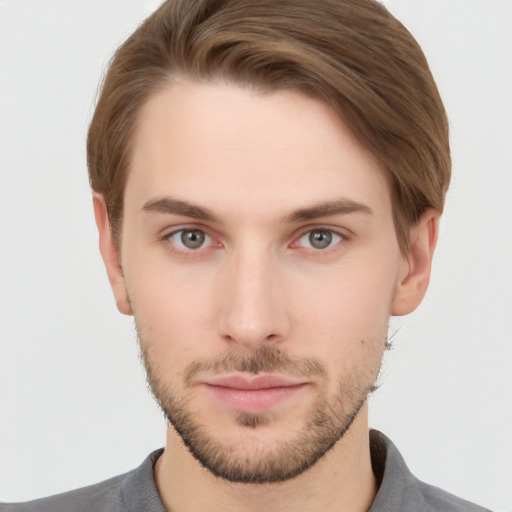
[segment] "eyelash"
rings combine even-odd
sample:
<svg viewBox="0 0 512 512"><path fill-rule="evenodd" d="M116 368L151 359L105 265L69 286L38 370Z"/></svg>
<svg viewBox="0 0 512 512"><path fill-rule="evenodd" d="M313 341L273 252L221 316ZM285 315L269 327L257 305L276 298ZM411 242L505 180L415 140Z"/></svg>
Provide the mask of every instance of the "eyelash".
<svg viewBox="0 0 512 512"><path fill-rule="evenodd" d="M223 245L219 242L213 244L211 243L215 240L203 229L191 226L189 227L183 227L179 229L173 231L162 236L162 241L167 242L172 250L177 253L183 256L193 257L198 252L202 249L206 248L211 247L217 248ZM201 246L196 249L181 247L175 242L171 240L174 236L185 233L183 232L192 232L202 233L204 236L206 241L210 240L210 243L205 246Z"/></svg>
<svg viewBox="0 0 512 512"><path fill-rule="evenodd" d="M222 242L215 242L214 238L208 234L206 230L191 226L189 227L184 227L175 230L162 236L161 240L168 243L173 251L183 256L192 257L197 256L199 251L209 248L222 248ZM307 250L311 250L317 254L326 254L339 248L339 245L350 238L347 234L327 227L315 226L301 232L298 236L294 237L293 241L289 247L299 246ZM202 233L205 238L205 242L210 241L207 245L203 245L195 249L181 247L175 242L171 242L171 238L184 232L195 232ZM329 234L336 240L334 244L324 248L305 247L299 245L299 241L316 231Z"/></svg>

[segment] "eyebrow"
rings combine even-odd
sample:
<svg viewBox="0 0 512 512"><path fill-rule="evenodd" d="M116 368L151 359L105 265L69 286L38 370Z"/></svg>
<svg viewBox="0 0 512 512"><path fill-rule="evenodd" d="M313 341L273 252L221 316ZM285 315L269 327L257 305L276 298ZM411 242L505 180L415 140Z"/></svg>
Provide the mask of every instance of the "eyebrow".
<svg viewBox="0 0 512 512"><path fill-rule="evenodd" d="M145 203L142 209L146 212L179 215L201 220L213 222L218 222L218 219L211 210L188 202L168 197L151 200Z"/></svg>
<svg viewBox="0 0 512 512"><path fill-rule="evenodd" d="M284 217L283 221L286 223L297 223L312 220L319 218L360 212L368 214L373 214L373 210L368 206L362 203L347 199L337 199L339 200L330 201L299 209ZM210 210L190 202L177 199L170 197L164 197L151 200L145 203L142 209L146 212L176 215L180 215L200 220L212 222L219 222L218 217Z"/></svg>
<svg viewBox="0 0 512 512"><path fill-rule="evenodd" d="M285 222L294 223L302 222L312 220L319 218L360 212L368 214L374 214L373 210L368 205L344 198L314 205L310 207L299 209L293 212L285 217Z"/></svg>

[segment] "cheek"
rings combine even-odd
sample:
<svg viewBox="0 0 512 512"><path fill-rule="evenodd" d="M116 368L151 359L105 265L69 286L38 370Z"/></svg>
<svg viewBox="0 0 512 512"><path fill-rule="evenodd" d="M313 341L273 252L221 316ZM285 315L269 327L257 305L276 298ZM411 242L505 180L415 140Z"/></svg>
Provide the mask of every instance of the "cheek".
<svg viewBox="0 0 512 512"><path fill-rule="evenodd" d="M135 306L144 317L158 323L193 317L198 317L198 311L203 311L209 286L207 281L205 272L181 263L174 263L162 246L139 243L132 241L127 237L126 244L123 249L126 256L123 260L123 265L128 291Z"/></svg>
<svg viewBox="0 0 512 512"><path fill-rule="evenodd" d="M309 293L299 293L298 289L294 295L295 325L293 338L303 345L302 352L314 351L316 356L323 361L330 375L354 375L367 369L372 375L380 366L380 362L385 345L394 285L394 274L393 267L367 265L367 269L356 266L338 273L333 273L326 279L313 286L310 282Z"/></svg>
<svg viewBox="0 0 512 512"><path fill-rule="evenodd" d="M127 290L132 307L139 335L143 344L152 350L154 357L159 359L161 364L178 368L192 359L201 355L198 349L202 346L204 351L213 337L211 330L211 300L209 293L210 286L204 276L194 273L182 266L171 266L155 257L152 261L142 257L135 251L131 251L129 260L123 262Z"/></svg>
<svg viewBox="0 0 512 512"><path fill-rule="evenodd" d="M391 303L395 286L396 270L393 265L385 265L382 261L375 264L359 262L355 265L345 264L336 269L331 269L323 275L317 275L310 278L296 278L295 293L288 295L294 302L295 317L299 323L308 324L320 334L330 336L373 338L374 332L380 332L382 326L387 324L390 314Z"/></svg>

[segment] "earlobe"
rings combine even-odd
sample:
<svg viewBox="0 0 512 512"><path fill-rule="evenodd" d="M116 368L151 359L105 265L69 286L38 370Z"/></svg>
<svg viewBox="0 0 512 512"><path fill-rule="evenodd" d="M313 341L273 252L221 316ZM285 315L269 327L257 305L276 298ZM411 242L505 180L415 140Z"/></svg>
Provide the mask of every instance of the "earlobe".
<svg viewBox="0 0 512 512"><path fill-rule="evenodd" d="M94 193L93 198L93 202L95 218L99 234L99 244L100 250L106 269L109 280L116 302L117 307L120 312L126 315L131 315L132 311L126 288L125 281L120 261L118 249L112 237L112 232L104 199L100 194Z"/></svg>
<svg viewBox="0 0 512 512"><path fill-rule="evenodd" d="M423 299L427 291L430 279L432 260L438 237L440 213L430 208L423 215L416 226L410 229L410 247L408 255L404 256L399 275L391 310L391 315L400 316L408 314L417 308Z"/></svg>

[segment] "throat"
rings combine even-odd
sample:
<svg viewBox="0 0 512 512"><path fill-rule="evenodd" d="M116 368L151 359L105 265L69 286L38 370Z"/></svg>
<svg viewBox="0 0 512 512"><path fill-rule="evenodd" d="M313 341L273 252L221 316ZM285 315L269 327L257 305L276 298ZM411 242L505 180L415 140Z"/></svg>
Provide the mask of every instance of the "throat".
<svg viewBox="0 0 512 512"><path fill-rule="evenodd" d="M154 472L157 488L165 508L170 512L189 512L206 509L215 512L227 512L271 510L277 512L283 512L300 510L305 512L322 510L327 512L345 510L356 512L363 512L368 510L378 490L378 482L373 473L369 445L369 435L366 418L367 413L365 404L347 433L329 452L310 468L299 475L282 482L268 483L234 483L215 476L201 465L191 454L173 427L169 426L165 451L156 463Z"/></svg>

